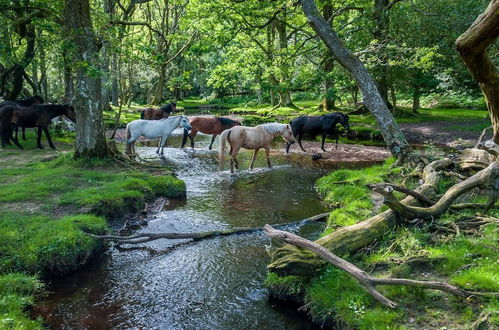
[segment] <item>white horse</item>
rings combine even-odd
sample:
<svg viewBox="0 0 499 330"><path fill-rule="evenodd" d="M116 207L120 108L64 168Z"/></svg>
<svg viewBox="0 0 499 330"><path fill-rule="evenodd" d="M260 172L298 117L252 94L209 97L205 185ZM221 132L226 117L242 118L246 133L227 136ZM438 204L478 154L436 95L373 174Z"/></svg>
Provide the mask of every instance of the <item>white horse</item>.
<svg viewBox="0 0 499 330"><path fill-rule="evenodd" d="M126 152L128 155L135 154L135 142L141 135L149 139L160 138L160 141L156 153L163 153L164 146L168 138L177 127L181 126L187 130L191 130L191 126L187 117L183 115L157 120L135 120L127 124L126 131L127 141Z"/></svg>
<svg viewBox="0 0 499 330"><path fill-rule="evenodd" d="M253 165L259 150L261 147L265 148L267 161L269 168L272 168L269 156L271 143L276 136L282 135L288 145L294 143L295 141L290 124L270 123L251 127L237 126L226 130L221 134L219 151L220 169L224 170L224 161L225 145L227 141L231 148L229 153L231 157L230 161L231 173L234 173L234 163L238 169L238 162L236 157L241 147L254 150L253 157L249 168L253 170Z"/></svg>

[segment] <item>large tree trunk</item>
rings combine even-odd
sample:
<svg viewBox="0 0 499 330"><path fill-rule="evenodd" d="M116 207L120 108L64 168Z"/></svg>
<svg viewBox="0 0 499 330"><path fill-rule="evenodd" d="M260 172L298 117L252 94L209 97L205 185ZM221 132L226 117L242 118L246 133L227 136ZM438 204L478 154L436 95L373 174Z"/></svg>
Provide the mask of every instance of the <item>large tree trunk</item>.
<svg viewBox="0 0 499 330"><path fill-rule="evenodd" d="M388 41L389 33L388 31L389 27L389 8L390 0L374 0L374 15L375 27L373 33L375 39L377 39L380 46L376 53L378 56L378 64L374 70L376 78L376 85L381 96L388 108L393 108L388 99L388 93L389 81L388 68L386 56L386 45Z"/></svg>
<svg viewBox="0 0 499 330"><path fill-rule="evenodd" d="M101 88L101 81L100 77L88 72L88 68L99 68L99 51L91 20L89 0L65 0L65 22L68 29L71 40L75 47L71 55L74 63L80 63L77 68L76 73L76 84L74 94L74 105L76 109L77 120L75 146L75 157L104 157L108 155L108 151L104 133L102 113L100 106Z"/></svg>
<svg viewBox="0 0 499 330"><path fill-rule="evenodd" d="M420 92L419 87L414 87L413 93L413 97L412 110L414 113L418 113L418 109L420 108L420 97L421 93Z"/></svg>
<svg viewBox="0 0 499 330"><path fill-rule="evenodd" d="M403 159L407 156L412 153L412 149L400 129L379 93L374 81L358 58L349 51L343 44L338 36L320 14L313 0L301 0L303 10L310 24L324 42L341 65L353 76L357 83L363 94L364 102L377 121L380 130L392 154L397 157Z"/></svg>
<svg viewBox="0 0 499 330"><path fill-rule="evenodd" d="M283 10L281 19L274 19L274 26L277 32L278 39L279 43L279 49L283 58L285 53L288 47L288 39L286 25L286 14L285 10ZM280 90L279 93L280 98L279 105L283 107L295 107L292 101L291 95L291 91L288 89L284 90ZM282 73L279 81L279 85L281 85L285 82L289 82L290 78L289 68L286 62L282 60L281 69Z"/></svg>
<svg viewBox="0 0 499 330"><path fill-rule="evenodd" d="M499 72L489 56L486 49L499 37L499 0L492 0L487 8L475 21L468 30L459 37L456 42L456 46L462 58L473 77L478 83L485 97L494 131L491 147L497 152L499 148Z"/></svg>

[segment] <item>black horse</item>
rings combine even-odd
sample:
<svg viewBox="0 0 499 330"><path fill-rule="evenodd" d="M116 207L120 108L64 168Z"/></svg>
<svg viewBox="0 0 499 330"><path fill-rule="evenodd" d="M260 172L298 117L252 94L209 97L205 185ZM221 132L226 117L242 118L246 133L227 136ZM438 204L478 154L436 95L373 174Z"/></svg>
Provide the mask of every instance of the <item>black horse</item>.
<svg viewBox="0 0 499 330"><path fill-rule="evenodd" d="M0 108L0 133L2 148L11 140L20 148L23 149L16 138L12 137L12 126L17 127L35 127L38 129L37 140L37 144L38 148L43 149L41 142L41 137L42 131L44 132L51 148L55 149L48 130L48 126L53 118L64 115L74 122L76 122L76 115L74 107L69 105L44 104L46 105L35 105L28 107L24 107L9 105Z"/></svg>
<svg viewBox="0 0 499 330"><path fill-rule="evenodd" d="M0 108L7 105L19 106L26 107L38 104L43 104L44 100L41 96L35 95L24 99L23 99L12 101L5 101L0 103ZM26 140L25 132L25 128L23 126L22 131L22 136L23 140ZM15 137L17 140L18 133L18 129L16 126L15 131Z"/></svg>
<svg viewBox="0 0 499 330"><path fill-rule="evenodd" d="M320 116L301 116L291 121L290 123L294 135L297 139L302 151L305 151L301 143L301 141L305 135L313 137L322 134L322 144L321 148L325 153L324 145L326 137L329 136L336 139L336 149L338 145L338 132L336 128L337 124L341 124L348 132L350 130L349 121L349 115L337 112ZM289 146L288 144L287 151L289 151Z"/></svg>

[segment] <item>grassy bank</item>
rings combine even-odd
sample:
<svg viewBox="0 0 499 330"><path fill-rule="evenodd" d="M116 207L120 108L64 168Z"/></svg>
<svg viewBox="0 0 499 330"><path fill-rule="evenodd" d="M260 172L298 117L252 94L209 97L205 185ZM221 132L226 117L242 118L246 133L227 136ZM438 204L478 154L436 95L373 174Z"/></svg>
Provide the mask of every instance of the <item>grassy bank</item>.
<svg viewBox="0 0 499 330"><path fill-rule="evenodd" d="M86 161L74 160L71 152L72 148L66 139L56 139L57 151L35 149L33 137L29 134L24 151L9 148L0 152L0 228L0 298L0 328L19 329L39 328L42 320L31 320L26 314L26 309L33 301L36 295L44 293L41 280L62 275L75 270L85 264L93 254L101 249L101 244L83 232L102 233L108 231L106 219L114 218L142 209L145 201L160 196L176 198L185 196L185 186L182 181L172 176L169 171L150 173L124 169L110 159Z"/></svg>
<svg viewBox="0 0 499 330"><path fill-rule="evenodd" d="M327 326L340 325L346 328L365 329L444 328L448 329L469 328L480 315L487 315L489 324L499 326L497 311L498 304L496 300L482 300L475 298L465 300L437 291L416 289L402 286L379 286L380 291L390 299L399 303L400 307L394 310L383 307L364 291L360 285L346 273L332 266L325 266L317 276L309 278L295 276L281 277L273 273L269 274L267 284L277 297L299 300L305 305L312 320L318 324ZM475 233L463 233L435 232L428 223L415 226L400 227L387 234L379 241L354 254L343 257L375 276L404 277L413 279L446 281L473 291L499 291L499 266L497 262L499 254L496 248L498 224L488 224ZM332 232L338 228L357 223L386 208L372 201L370 191L364 186L368 183L386 181L395 182L400 181L400 169L389 169L390 159L385 165L359 170L338 170L318 180L317 187L326 205L336 208L331 213L324 235ZM451 211L439 220L442 224L475 215L476 210ZM444 178L439 185L437 193L442 193L456 181ZM465 201L484 202L481 193L466 195ZM497 207L488 212L493 216L499 216ZM409 182L409 186L414 188L418 182ZM336 184L339 180L344 184Z"/></svg>

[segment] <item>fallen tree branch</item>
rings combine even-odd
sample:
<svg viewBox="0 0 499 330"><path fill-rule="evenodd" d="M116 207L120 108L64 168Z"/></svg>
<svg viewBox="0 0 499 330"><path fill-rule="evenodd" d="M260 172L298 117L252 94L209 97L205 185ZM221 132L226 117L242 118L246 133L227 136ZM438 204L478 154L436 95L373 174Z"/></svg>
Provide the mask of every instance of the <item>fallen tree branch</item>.
<svg viewBox="0 0 499 330"><path fill-rule="evenodd" d="M390 209L353 225L340 228L329 234L318 239L316 243L326 248L339 254L343 254L352 253L378 239L397 226L400 222L399 217ZM282 247L274 248L271 252L271 262L268 266L269 271L274 272L282 276L292 275L303 276L313 276L323 265L323 261L307 251L302 250L290 245L283 245ZM450 167L453 163L450 159L444 158L431 163L424 168L422 175L423 184L415 190L426 197L434 195L434 190L440 178L440 171ZM417 201L414 197L409 196L402 200L402 203L409 205Z"/></svg>
<svg viewBox="0 0 499 330"><path fill-rule="evenodd" d="M497 297L499 293L491 292L473 292L465 290L444 282L430 281L423 281L400 278L377 278L371 276L353 264L337 256L322 246L316 243L291 233L275 229L271 226L267 224L264 228L266 234L271 238L280 240L292 245L300 247L309 250L322 257L335 266L345 271L358 280L365 290L375 298L379 302L385 306L395 308L397 304L384 296L374 288L378 285L402 285L422 288L427 289L433 289L447 292L459 297L468 298L473 296L492 297Z"/></svg>
<svg viewBox="0 0 499 330"><path fill-rule="evenodd" d="M253 228L239 228L227 230L195 233L140 233L128 236L110 235L98 235L87 233L85 234L97 239L114 241L119 244L139 244L161 239L191 239L195 241L217 237L238 234L250 233L263 230L263 227L257 227ZM329 216L329 212L325 212L302 220L287 223L277 224L274 226L279 227L283 227L295 224L299 224L302 225L310 222L323 220Z"/></svg>
<svg viewBox="0 0 499 330"><path fill-rule="evenodd" d="M457 198L468 191L476 187L489 185L497 180L499 176L499 162L496 161L488 166L488 167L463 181L453 186L433 205L427 208L407 205L400 202L392 193L393 189L386 189L390 187L383 183L370 185L374 191L379 193L385 197L384 203L400 216L411 219L416 218L430 218L438 216L446 212Z"/></svg>
<svg viewBox="0 0 499 330"><path fill-rule="evenodd" d="M404 187L400 186L390 183L379 183L375 185L380 187L383 186L385 190L389 187L396 191L398 191L415 198L421 202L426 204L429 205L434 205L436 202L428 198L417 192ZM375 187L372 185L368 185L368 187Z"/></svg>

